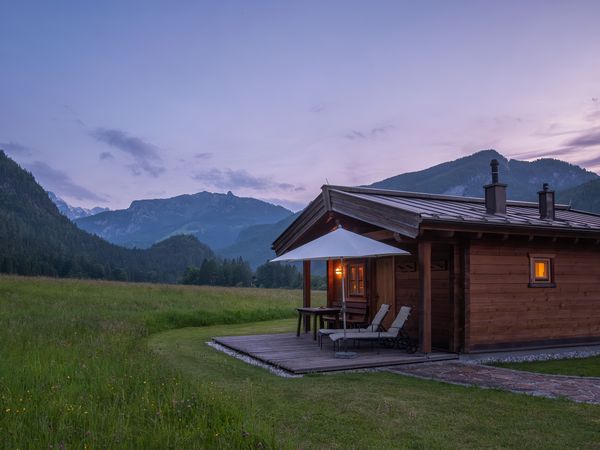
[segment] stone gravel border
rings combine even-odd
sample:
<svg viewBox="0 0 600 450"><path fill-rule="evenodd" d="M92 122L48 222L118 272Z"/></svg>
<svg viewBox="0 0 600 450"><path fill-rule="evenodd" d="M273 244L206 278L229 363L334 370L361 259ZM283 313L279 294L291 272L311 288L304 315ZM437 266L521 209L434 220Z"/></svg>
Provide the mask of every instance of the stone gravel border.
<svg viewBox="0 0 600 450"><path fill-rule="evenodd" d="M589 350L585 351L572 351L566 352L529 354L519 355L494 356L478 359L460 361L464 363L489 364L503 362L511 363L514 362L530 362L556 360L586 358L596 356L600 356L600 350Z"/></svg>
<svg viewBox="0 0 600 450"><path fill-rule="evenodd" d="M209 341L205 343L216 350L226 354L244 362L248 364L268 370L271 373L277 376L284 378L301 378L303 375L293 374L287 371L276 367L272 365L268 364L244 354L234 351L224 346L219 344L212 341Z"/></svg>

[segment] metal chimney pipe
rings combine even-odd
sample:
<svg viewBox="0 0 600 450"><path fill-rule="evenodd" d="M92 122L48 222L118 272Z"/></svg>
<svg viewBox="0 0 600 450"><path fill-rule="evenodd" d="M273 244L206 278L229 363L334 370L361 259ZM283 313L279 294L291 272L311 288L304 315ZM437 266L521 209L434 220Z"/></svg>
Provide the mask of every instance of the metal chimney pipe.
<svg viewBox="0 0 600 450"><path fill-rule="evenodd" d="M539 202L539 207L540 219L545 220L555 220L555 192L550 190L548 183L544 183L542 190L538 192Z"/></svg>
<svg viewBox="0 0 600 450"><path fill-rule="evenodd" d="M499 168L499 163L497 159L492 159L490 163L492 176L492 184L497 184L499 181L499 171L498 166Z"/></svg>

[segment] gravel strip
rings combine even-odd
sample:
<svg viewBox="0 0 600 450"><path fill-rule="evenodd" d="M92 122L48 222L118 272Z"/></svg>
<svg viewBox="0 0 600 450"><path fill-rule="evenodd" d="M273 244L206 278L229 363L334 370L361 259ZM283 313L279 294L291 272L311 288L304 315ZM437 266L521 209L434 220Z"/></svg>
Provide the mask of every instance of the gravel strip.
<svg viewBox="0 0 600 450"><path fill-rule="evenodd" d="M502 362L506 362L510 363L515 362L528 362L543 361L567 359L586 358L600 355L600 350L590 350L588 351L577 351L550 353L529 354L504 356L491 356L486 358L463 361L460 362L479 364L488 364Z"/></svg>
<svg viewBox="0 0 600 450"><path fill-rule="evenodd" d="M210 341L205 343L216 350L224 353L248 364L265 369L277 376L284 378L299 378L303 376L301 375L293 374L289 372L271 365L263 362L259 360L238 352L232 350L226 347L212 341Z"/></svg>

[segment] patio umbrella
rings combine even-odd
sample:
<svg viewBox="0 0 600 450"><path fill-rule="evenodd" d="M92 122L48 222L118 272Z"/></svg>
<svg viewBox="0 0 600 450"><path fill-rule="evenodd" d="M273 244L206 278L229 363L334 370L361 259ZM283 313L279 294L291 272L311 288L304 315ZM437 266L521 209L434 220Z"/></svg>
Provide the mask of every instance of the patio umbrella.
<svg viewBox="0 0 600 450"><path fill-rule="evenodd" d="M408 255L408 252L338 227L337 229L327 234L271 260L271 262L315 260L331 260L340 259L343 271L344 258L378 257L396 255ZM346 307L345 284L345 274L342 272L342 310L344 337L344 348L346 339ZM335 353L337 357L354 357L357 353L344 351Z"/></svg>

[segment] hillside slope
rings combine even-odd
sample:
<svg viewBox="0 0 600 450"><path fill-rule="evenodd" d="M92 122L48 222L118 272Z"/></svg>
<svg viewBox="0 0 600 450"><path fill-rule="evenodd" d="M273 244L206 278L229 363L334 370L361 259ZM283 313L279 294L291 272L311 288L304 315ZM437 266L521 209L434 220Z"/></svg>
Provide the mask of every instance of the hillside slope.
<svg viewBox="0 0 600 450"><path fill-rule="evenodd" d="M596 179L570 189L565 190L557 193L556 198L557 202L568 204L571 204L572 208L584 211L588 211L596 213L600 213L600 179Z"/></svg>
<svg viewBox="0 0 600 450"><path fill-rule="evenodd" d="M238 238L235 243L222 249L216 250L219 255L226 258L235 258L240 256L255 268L276 256L271 247L272 242L295 220L299 213L296 213L274 224L264 224L251 226L241 231Z"/></svg>
<svg viewBox="0 0 600 450"><path fill-rule="evenodd" d="M373 183L369 187L409 191L479 197L483 196L483 185L490 182L490 171L489 162L494 158L500 162L500 182L508 184L507 192L510 199L519 200L536 200L536 194L540 189L543 183L549 183L554 190L562 191L599 178L597 174L566 162L554 159L541 159L531 162L509 159L494 150L484 150L463 158L440 164L424 170L402 174Z"/></svg>
<svg viewBox="0 0 600 450"><path fill-rule="evenodd" d="M131 250L116 246L79 229L66 216L62 215L41 186L37 183L32 175L21 168L0 150L0 250L0 272L26 275L41 275L65 277L80 277L140 281L175 282L189 265L200 265L204 259L213 257L213 251L192 236L175 236L146 250Z"/></svg>

